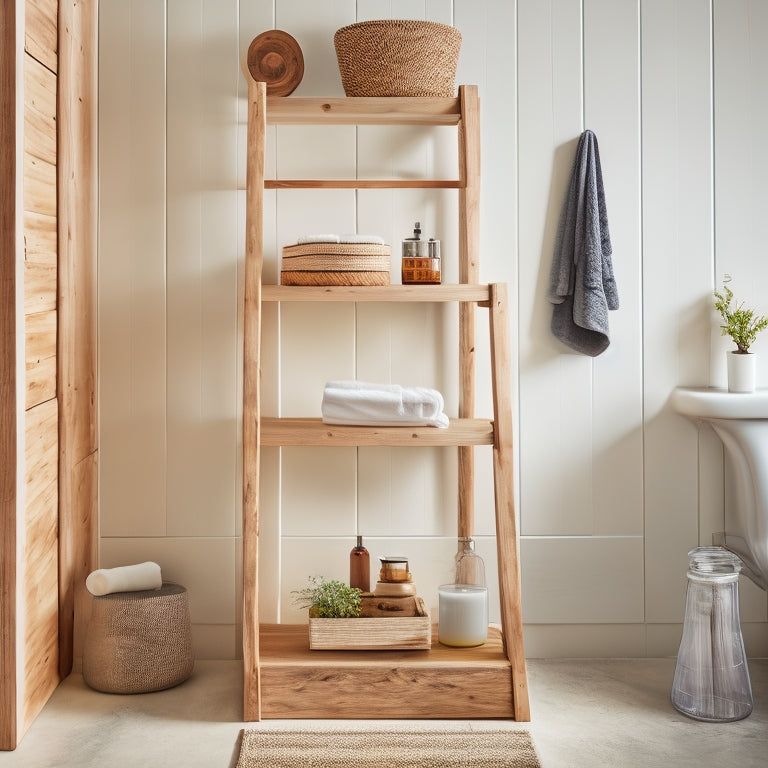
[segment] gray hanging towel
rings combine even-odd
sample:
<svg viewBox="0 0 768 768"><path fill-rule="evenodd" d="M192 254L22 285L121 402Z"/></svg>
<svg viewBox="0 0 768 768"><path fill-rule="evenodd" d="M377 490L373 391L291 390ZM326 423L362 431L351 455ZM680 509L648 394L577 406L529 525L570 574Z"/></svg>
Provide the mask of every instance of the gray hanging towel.
<svg viewBox="0 0 768 768"><path fill-rule="evenodd" d="M611 259L612 253L597 139L592 131L586 129L580 138L572 173L568 195L559 224L550 276L549 300L554 304L551 326L552 333L565 344L579 352L594 357L603 352L610 344L608 310L618 310L619 302Z"/></svg>

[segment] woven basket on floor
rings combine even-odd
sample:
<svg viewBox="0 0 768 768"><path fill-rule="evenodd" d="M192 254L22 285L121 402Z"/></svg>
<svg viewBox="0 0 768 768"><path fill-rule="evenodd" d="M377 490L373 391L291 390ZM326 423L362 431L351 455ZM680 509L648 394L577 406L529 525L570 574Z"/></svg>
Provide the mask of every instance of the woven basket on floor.
<svg viewBox="0 0 768 768"><path fill-rule="evenodd" d="M83 654L83 679L90 687L103 692L125 694L144 693L174 687L190 677L194 664L190 619L186 588L166 581L159 590L113 593L93 598L91 618L87 629Z"/></svg>
<svg viewBox="0 0 768 768"><path fill-rule="evenodd" d="M390 285L390 246L372 243L309 243L283 247L281 269L281 285Z"/></svg>
<svg viewBox="0 0 768 768"><path fill-rule="evenodd" d="M451 97L455 95L455 78L461 44L461 34L457 28L435 22L415 20L372 20L349 25L336 31L334 41L343 87L347 96L396 96Z"/></svg>

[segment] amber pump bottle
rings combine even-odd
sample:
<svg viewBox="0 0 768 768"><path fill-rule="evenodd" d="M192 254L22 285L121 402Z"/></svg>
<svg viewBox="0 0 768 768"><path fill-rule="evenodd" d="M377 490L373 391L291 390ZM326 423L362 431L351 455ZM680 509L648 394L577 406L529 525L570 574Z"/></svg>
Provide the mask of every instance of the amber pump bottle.
<svg viewBox="0 0 768 768"><path fill-rule="evenodd" d="M356 546L350 551L350 586L359 588L364 592L370 592L370 556L368 550L363 546L362 537L358 535Z"/></svg>

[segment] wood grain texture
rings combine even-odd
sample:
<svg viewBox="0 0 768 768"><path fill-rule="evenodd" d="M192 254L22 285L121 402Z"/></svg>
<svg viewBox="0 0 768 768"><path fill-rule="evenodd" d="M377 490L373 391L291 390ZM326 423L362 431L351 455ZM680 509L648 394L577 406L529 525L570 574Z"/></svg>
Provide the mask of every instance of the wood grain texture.
<svg viewBox="0 0 768 768"><path fill-rule="evenodd" d="M61 37L60 41L58 107L59 133L58 182L61 191L59 209L58 341L60 420L60 454L59 625L59 655L61 676L68 674L73 664L74 636L81 633L88 619L76 597L82 590L86 574L97 567L96 550L98 522L95 508L98 436L96 372L97 339L96 330L96 257L97 227L96 166L96 4L69 0L60 0Z"/></svg>
<svg viewBox="0 0 768 768"><path fill-rule="evenodd" d="M357 302L375 301L380 302L451 302L462 301L483 303L488 301L488 285L459 285L443 284L438 286L412 286L392 285L385 288L371 286L364 291L340 287L292 287L269 285L262 285L262 300L266 302L289 301L321 301L336 302L350 300Z"/></svg>
<svg viewBox="0 0 768 768"><path fill-rule="evenodd" d="M309 644L311 650L395 650L429 650L431 646L431 623L428 615L420 617L331 619L309 618Z"/></svg>
<svg viewBox="0 0 768 768"><path fill-rule="evenodd" d="M243 646L244 670L244 721L261 720L261 692L259 654L258 571L260 429L260 347L261 325L261 277L263 258L263 222L262 218L266 116L266 84L249 81L246 225L246 248L244 301L243 370L243 510L242 532L243 552Z"/></svg>
<svg viewBox="0 0 768 768"><path fill-rule="evenodd" d="M58 29L57 16L59 0L25 0L25 48L28 53L53 72L57 72L58 62Z"/></svg>
<svg viewBox="0 0 768 768"><path fill-rule="evenodd" d="M54 310L27 315L25 319L26 394L25 407L28 409L56 396L57 376L56 368L57 340L57 316Z"/></svg>
<svg viewBox="0 0 768 768"><path fill-rule="evenodd" d="M460 180L445 179L327 179L267 179L265 183L265 189L458 189L463 185Z"/></svg>
<svg viewBox="0 0 768 768"><path fill-rule="evenodd" d="M25 260L24 265L24 314L31 314L57 310L57 265L54 263Z"/></svg>
<svg viewBox="0 0 768 768"><path fill-rule="evenodd" d="M296 125L317 124L360 125L370 124L383 125L457 125L459 121L459 103L457 98L403 98L381 97L333 98L290 98L270 97L267 102L267 120L269 125L290 124Z"/></svg>
<svg viewBox="0 0 768 768"><path fill-rule="evenodd" d="M50 216L56 216L57 209L56 190L56 165L41 159L26 151L24 155L24 210Z"/></svg>
<svg viewBox="0 0 768 768"><path fill-rule="evenodd" d="M266 625L261 627L262 673L262 715L265 719L306 718L376 719L493 717L510 718L513 714L509 664L503 653L498 628L490 627L488 643L477 648L451 649L436 643L427 651L309 651L306 626L286 625Z"/></svg>
<svg viewBox="0 0 768 768"><path fill-rule="evenodd" d="M16 298L16 267L20 249L17 219L20 202L18 198L17 131L16 2L0 2L0 201L0 342L0 482L0 750L14 750L18 742L16 697L18 684L16 634L17 608L17 470L20 459L17 455L17 431L18 427L17 388L17 324L20 313Z"/></svg>
<svg viewBox="0 0 768 768"><path fill-rule="evenodd" d="M459 253L458 258L460 283L477 283L479 273L479 244L480 156L480 124L478 86L462 85L459 89L461 116L458 134L459 174L461 182L458 205ZM460 418L471 418L475 415L475 305L463 302L459 307L459 400L458 413ZM472 536L474 532L474 490L475 482L474 453L470 448L460 447L458 453L458 537Z"/></svg>
<svg viewBox="0 0 768 768"><path fill-rule="evenodd" d="M254 38L248 48L247 57L247 66L251 76L256 81L264 81L267 86L267 93L272 96L289 96L301 82L304 72L304 58L298 42L289 34L281 30L267 30Z"/></svg>
<svg viewBox="0 0 768 768"><path fill-rule="evenodd" d="M23 608L24 686L21 706L20 731L25 732L60 681L58 665L58 431L58 404L55 398L26 411L25 422L25 509L23 521L25 534L23 551L24 569L20 592Z"/></svg>
<svg viewBox="0 0 768 768"><path fill-rule="evenodd" d="M497 551L500 606L505 649L511 665L515 719L519 721L530 721L530 713L523 639L521 583L518 539L513 479L514 469L510 371L511 366L507 288L505 284L491 285L490 331L491 339L491 358L495 423L495 439L493 453Z"/></svg>
<svg viewBox="0 0 768 768"><path fill-rule="evenodd" d="M320 419L302 418L265 418L261 422L261 441L263 446L309 445L318 446L394 446L407 447L424 446L489 445L493 443L493 424L487 419L451 419L448 428L394 426L386 427L350 426L326 424Z"/></svg>
<svg viewBox="0 0 768 768"><path fill-rule="evenodd" d="M24 237L24 257L26 261L48 264L55 264L57 260L57 220L56 216L50 216L27 211L23 212Z"/></svg>
<svg viewBox="0 0 768 768"><path fill-rule="evenodd" d="M55 165L56 161L57 129L56 124L57 96L57 76L27 53L24 58L24 143L25 151L47 162Z"/></svg>

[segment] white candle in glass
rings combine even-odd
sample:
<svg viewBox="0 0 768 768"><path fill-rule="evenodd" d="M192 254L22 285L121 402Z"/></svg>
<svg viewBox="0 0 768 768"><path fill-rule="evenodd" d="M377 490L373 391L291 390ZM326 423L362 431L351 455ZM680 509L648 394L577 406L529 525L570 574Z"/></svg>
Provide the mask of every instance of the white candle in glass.
<svg viewBox="0 0 768 768"><path fill-rule="evenodd" d="M439 587L439 642L447 646L466 647L481 645L486 642L488 625L488 596L486 587L455 584L447 584Z"/></svg>

